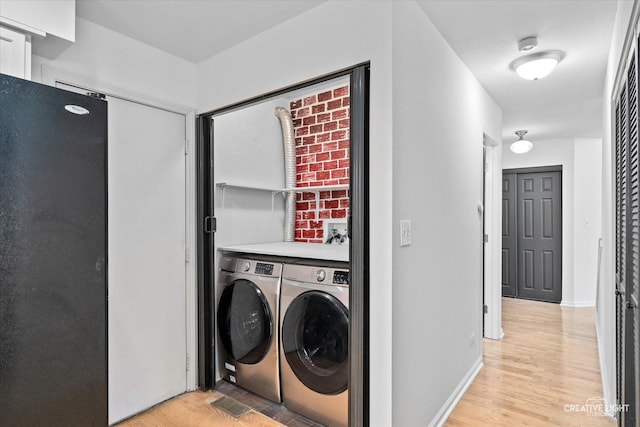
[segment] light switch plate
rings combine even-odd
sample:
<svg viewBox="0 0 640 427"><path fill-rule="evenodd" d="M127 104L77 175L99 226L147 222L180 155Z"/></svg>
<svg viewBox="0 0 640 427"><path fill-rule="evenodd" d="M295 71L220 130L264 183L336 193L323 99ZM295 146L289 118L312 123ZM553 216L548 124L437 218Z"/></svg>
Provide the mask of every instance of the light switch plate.
<svg viewBox="0 0 640 427"><path fill-rule="evenodd" d="M407 246L411 244L412 236L411 225L411 221L409 220L401 220L400 223L401 234L400 235L401 240L400 241L400 246Z"/></svg>

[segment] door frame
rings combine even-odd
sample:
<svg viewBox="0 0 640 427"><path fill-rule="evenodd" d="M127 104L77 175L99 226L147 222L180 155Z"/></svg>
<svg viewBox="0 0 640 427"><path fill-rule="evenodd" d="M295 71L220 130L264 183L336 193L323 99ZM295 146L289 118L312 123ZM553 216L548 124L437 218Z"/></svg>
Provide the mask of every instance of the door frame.
<svg viewBox="0 0 640 427"><path fill-rule="evenodd" d="M196 263L192 261L196 239L195 213L196 209L196 156L192 154L192 147L195 140L195 109L182 105L170 103L103 82L96 81L90 77L80 74L59 69L45 64L42 68L42 83L54 87L59 83L89 90L94 90L109 96L182 115L185 117L185 169L186 173L185 180L185 250L185 290L186 358L186 391L192 391L197 389L197 370L193 368L194 358L198 351L197 332Z"/></svg>
<svg viewBox="0 0 640 427"><path fill-rule="evenodd" d="M349 331L349 426L369 426L369 218L369 89L370 63L367 61L359 64L210 111L200 114L196 117L198 170L197 202L198 288L199 345L199 388L210 389L215 383L214 339L215 335L215 288L214 239L215 223L213 205L213 191L216 187L213 181L213 116L237 110L271 98L341 77L350 76L350 215L348 219L350 234L349 242L350 266L349 309L350 322Z"/></svg>
<svg viewBox="0 0 640 427"><path fill-rule="evenodd" d="M526 167L520 168L510 168L502 170L502 174L508 173L512 173L516 175L516 207L515 211L516 219L516 234L518 221L517 220L518 211L517 190L517 175L520 174L534 173L555 172L559 172L560 174L561 185L560 192L560 211L562 230L560 237L561 263L561 279L560 300L558 304L562 305L564 300L563 295L563 291L564 265L565 261L564 256L564 241L563 237L564 233L564 220L563 199L564 195L563 182L563 165L551 165L549 166ZM518 274L516 274L516 293L517 295L518 279ZM516 269L517 267L518 259L516 256ZM516 255L517 253L517 246L516 248Z"/></svg>

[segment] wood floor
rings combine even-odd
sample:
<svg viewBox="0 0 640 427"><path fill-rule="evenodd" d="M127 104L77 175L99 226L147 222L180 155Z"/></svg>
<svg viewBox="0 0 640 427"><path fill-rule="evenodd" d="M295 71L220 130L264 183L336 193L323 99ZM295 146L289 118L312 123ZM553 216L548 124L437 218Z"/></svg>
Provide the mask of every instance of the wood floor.
<svg viewBox="0 0 640 427"><path fill-rule="evenodd" d="M615 426L614 419L594 413L576 411L579 405L602 403L602 393L598 354L595 332L595 309L563 307L557 304L503 298L503 326L505 337L500 341L484 339L484 367L447 421L447 426Z"/></svg>
<svg viewBox="0 0 640 427"><path fill-rule="evenodd" d="M503 340L484 340L484 367L447 421L446 426L615 426L615 421L611 418L594 413L575 411L581 406L601 402L602 392L594 322L595 312L593 308L577 308L563 307L555 304L503 298L503 325L505 336ZM301 426L309 424L290 419L281 419L282 423L258 412L260 408L236 418L209 404L223 395L219 391L189 393L171 400L144 413L119 424L118 427L183 427L214 426L247 427ZM243 396L223 387L219 390L241 401Z"/></svg>

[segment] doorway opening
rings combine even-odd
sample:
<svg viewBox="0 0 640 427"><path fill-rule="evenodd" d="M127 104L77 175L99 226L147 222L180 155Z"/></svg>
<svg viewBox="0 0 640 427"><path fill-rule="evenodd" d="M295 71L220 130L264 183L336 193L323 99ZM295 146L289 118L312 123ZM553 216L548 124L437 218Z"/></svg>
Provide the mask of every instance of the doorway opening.
<svg viewBox="0 0 640 427"><path fill-rule="evenodd" d="M503 206L502 219L502 295L511 297L558 303L562 301L562 166L511 169L504 169L502 181Z"/></svg>
<svg viewBox="0 0 640 427"><path fill-rule="evenodd" d="M204 390L213 388L219 375L216 363L216 305L217 295L216 274L218 270L216 232L222 232L223 223L215 217L220 211L220 203L224 203L224 189L230 185L216 181L214 168L217 144L214 140L217 118L260 104L271 102L278 98L282 98L295 91L303 91L311 86L320 85L335 79L347 79L349 83L348 105L350 110L348 139L349 161L348 205L350 213L345 219L348 236L349 294L349 370L348 387L349 425L369 425L369 405L369 225L368 196L369 154L368 150L369 130L369 64L365 63L265 94L197 116L197 148L198 182L197 188L198 260L199 387ZM275 193L266 194L273 215L275 202L280 202L274 195L283 191L275 189ZM257 186L241 186L248 191L265 190Z"/></svg>

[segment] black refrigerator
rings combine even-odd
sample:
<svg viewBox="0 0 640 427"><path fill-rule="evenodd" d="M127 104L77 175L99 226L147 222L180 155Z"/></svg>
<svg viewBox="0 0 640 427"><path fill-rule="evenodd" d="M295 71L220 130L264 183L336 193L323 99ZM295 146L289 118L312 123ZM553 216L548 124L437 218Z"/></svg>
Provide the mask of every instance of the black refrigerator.
<svg viewBox="0 0 640 427"><path fill-rule="evenodd" d="M107 145L107 103L102 100L0 74L0 426L106 426L108 422L107 387L107 183L106 177Z"/></svg>

